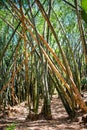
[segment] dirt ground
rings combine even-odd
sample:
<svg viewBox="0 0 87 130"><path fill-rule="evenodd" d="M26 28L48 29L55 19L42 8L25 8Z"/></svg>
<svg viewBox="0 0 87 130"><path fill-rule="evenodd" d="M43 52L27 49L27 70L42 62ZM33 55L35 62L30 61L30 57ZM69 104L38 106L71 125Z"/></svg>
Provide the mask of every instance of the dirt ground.
<svg viewBox="0 0 87 130"><path fill-rule="evenodd" d="M52 116L52 120L50 120L40 119L35 121L31 121L25 120L28 114L28 107L27 107L25 102L24 102L19 105L12 107L14 108L9 108L9 113L5 113L5 115L0 114L0 130L6 130L6 127L13 123L17 125L16 126L15 130L87 130L87 125L83 123L82 122L82 113L78 112L75 119L72 120L68 118L68 116L63 106L60 97L59 99L57 95L54 95L52 98L51 104ZM84 97L85 100L87 98L87 94L85 92ZM40 110L41 108L41 103L40 105ZM10 128L9 130L11 130Z"/></svg>

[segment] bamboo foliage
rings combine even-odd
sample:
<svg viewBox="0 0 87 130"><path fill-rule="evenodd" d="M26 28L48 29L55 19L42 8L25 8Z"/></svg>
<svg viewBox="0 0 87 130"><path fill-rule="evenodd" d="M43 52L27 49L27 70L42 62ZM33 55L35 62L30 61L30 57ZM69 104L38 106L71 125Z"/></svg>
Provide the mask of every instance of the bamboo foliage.
<svg viewBox="0 0 87 130"><path fill-rule="evenodd" d="M29 20L27 20L28 22L34 28L34 26L29 22ZM65 54L62 51L63 57L65 57ZM53 30L53 32L54 32L54 30L53 27L51 26L52 30ZM50 21L48 20L49 23L50 25ZM55 34L55 36L57 35L54 33ZM57 39L57 36L56 39ZM66 59L66 58L63 58ZM68 65L65 65L68 66ZM63 50L61 49L61 50ZM45 15L46 16L46 15ZM58 42L59 43L59 42ZM59 45L60 46L60 45ZM61 48L61 47L60 47ZM69 70L68 71L69 71ZM71 73L71 72L70 72ZM71 74L70 75L71 75Z"/></svg>
<svg viewBox="0 0 87 130"><path fill-rule="evenodd" d="M20 89L19 96L21 98L22 89L25 96L25 98L23 98L28 100L29 110L29 115L32 107L31 103L32 101L34 112L37 113L38 111L39 98L39 94L38 89L39 91L41 90L44 96L44 106L45 112L45 117L47 112L48 112L48 116L51 116L50 100L49 85L49 76L51 80L52 78L52 82L56 89L57 89L63 103L67 112L70 116L73 116L75 111L75 104L77 104L83 111L87 112L87 107L84 102L82 98L78 89L79 87L74 81L74 76L70 65L69 64L67 57L63 49L53 26L50 19L52 9L52 5L51 0L48 1L49 8L48 9L48 15L46 12L43 6L39 0L35 0L32 5L31 2L33 1L28 1L27 3L29 8L27 12L27 16L25 15L26 13L24 13L25 9L21 0L18 1L17 5L12 1L11 0L7 0L7 1L11 8L13 10L16 17L20 22L18 24L15 29L9 22L8 22L0 16L0 18L14 30L8 42L4 48L2 53L0 57L0 63L2 62L4 55L8 49L11 42L16 32L19 39L17 45L14 50L11 57L12 58L14 63L12 64L11 62L12 69L10 69L10 73L12 76L10 80L9 80L7 84L3 85L3 89L0 92L1 94L9 85L11 81L12 85L12 89L13 105L14 103L14 92L15 84L21 82L21 85L17 84L16 89ZM70 42L66 35L66 33L64 29L62 24L57 17L56 17L61 28L62 32L69 46L69 49L71 53L70 55L72 56L75 69L78 81L78 85L80 85L79 73L74 55L70 46ZM39 33L35 19L37 17L38 11L41 13L41 17L44 18L44 25L43 36ZM55 52L55 50L51 47L50 42L50 35L52 35L57 44L58 45L60 54L61 54L62 60L61 60ZM34 5L38 7L39 9L35 14L34 16L32 8ZM41 75L42 81L42 87L40 86L39 81L41 79L38 79L39 75ZM18 52L20 49L21 47L21 51L19 55ZM80 27L80 22L78 27L82 30ZM23 70L23 78L21 74ZM20 67L17 69L16 65ZM6 75L9 74L7 70ZM19 46L19 42L21 45L23 46ZM68 76L68 82L66 79ZM14 80L17 79L17 81ZM54 13L56 16L55 12ZM21 62L18 61L20 60ZM19 64L21 63L22 65ZM33 99L32 97L33 94Z"/></svg>
<svg viewBox="0 0 87 130"><path fill-rule="evenodd" d="M82 107L80 108L85 110L83 111L87 111L87 108L81 97L81 95L80 95L78 90L74 82L72 76L73 78L72 73L68 64L68 62L64 53L61 47L56 34L54 30L52 25L51 24L49 19L44 9L43 8L43 7L40 2L39 0L36 0L36 3L41 11L43 16L47 22L56 40L58 44L59 48L61 52L62 57L65 64L67 71L68 76L69 74L70 80L70 81L72 85L74 91L78 96L76 99L79 104L79 106ZM84 105L81 105L82 104Z"/></svg>
<svg viewBox="0 0 87 130"><path fill-rule="evenodd" d="M36 2L38 6L41 11L43 16L47 22L53 34L58 45L63 59L64 63L66 66L68 75L72 77L72 74L69 66L65 55L60 45L58 38L52 25L44 9L39 0L36 0Z"/></svg>
<svg viewBox="0 0 87 130"><path fill-rule="evenodd" d="M79 30L80 32L80 36L82 43L83 50L85 55L86 65L87 63L87 49L86 42L83 29L81 19L81 14L79 12L77 1L78 0L74 0L75 5L76 9L77 17Z"/></svg>
<svg viewBox="0 0 87 130"><path fill-rule="evenodd" d="M80 76L77 64L74 56L74 51L73 53L72 49L70 45L70 42L66 35L66 33L64 27L57 16L56 13L52 7L52 9L58 22L60 26L62 32L65 37L66 41L67 41L68 47L71 53L70 53L72 58L75 70L76 74L76 78L77 80L76 84L80 92L81 90L80 77Z"/></svg>

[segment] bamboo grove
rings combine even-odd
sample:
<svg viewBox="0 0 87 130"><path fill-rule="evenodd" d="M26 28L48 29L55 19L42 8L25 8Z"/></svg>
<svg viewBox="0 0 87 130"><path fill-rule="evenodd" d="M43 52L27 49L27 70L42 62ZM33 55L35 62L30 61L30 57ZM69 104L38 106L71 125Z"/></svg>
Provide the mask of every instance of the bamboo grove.
<svg viewBox="0 0 87 130"><path fill-rule="evenodd" d="M3 25L0 25L0 34L1 32L0 39L0 76L0 109L3 105L4 109L8 105L14 105L21 102L26 100L28 102L29 110L29 114L31 114L31 108L33 108L34 113L37 114L39 106L39 100L43 98L43 102L41 112L47 119L51 118L51 99L54 92L56 90L67 112L70 117L74 117L76 112L77 107L87 113L87 107L81 96L81 88L82 86L81 81L84 75L86 78L87 74L87 54L85 30L84 26L87 26L82 20L81 15L79 10L81 10L80 6L77 0L70 3L64 0L61 1L62 5L66 4L65 5L73 15L75 18L76 29L78 34L76 43L72 43L69 37L61 19L61 13L56 11L57 7L60 2L60 0L55 1L55 0L14 0L6 0L0 2L0 10L1 12L0 17L0 21Z"/></svg>

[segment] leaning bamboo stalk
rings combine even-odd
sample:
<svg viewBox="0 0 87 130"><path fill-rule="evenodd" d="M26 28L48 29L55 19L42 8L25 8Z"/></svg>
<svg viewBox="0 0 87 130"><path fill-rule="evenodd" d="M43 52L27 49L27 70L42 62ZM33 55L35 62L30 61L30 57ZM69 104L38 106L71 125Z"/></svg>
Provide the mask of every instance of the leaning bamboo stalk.
<svg viewBox="0 0 87 130"><path fill-rule="evenodd" d="M80 107L80 108L86 112L87 112L87 107L83 101L83 99L82 99L76 86L75 83L74 83L72 78L70 78L72 83L74 87L73 88L75 89L73 89L75 93L75 95L74 96L77 103ZM48 56L42 47L41 48L42 52L44 53L45 57L48 61L51 67L61 81L62 81L63 85L64 86L69 87L69 86L64 80L61 76L57 69L55 67L51 60L50 60Z"/></svg>
<svg viewBox="0 0 87 130"><path fill-rule="evenodd" d="M21 17L22 27L23 31L22 29L23 33L24 39L23 37L24 43L24 50L25 64L24 62L25 66L25 83L26 87L25 85L26 91L26 99L28 102L29 108L29 112L30 114L31 104L30 106L30 101L29 88L29 84L28 86L29 82L29 75L28 72L29 72L28 68L29 70L28 65L28 58L27 47L27 43L26 30L26 26L25 22L24 15L22 7L22 1L20 0L19 2L20 8L20 12L21 16L19 17Z"/></svg>
<svg viewBox="0 0 87 130"><path fill-rule="evenodd" d="M64 86L65 85L68 90L71 91L68 89L70 89L69 85L68 85L61 75L58 71L56 68L56 70L58 75L57 75L62 82ZM29 31L32 37L36 42L37 44L38 42L36 38L32 32L26 27ZM42 49L41 48L41 50L42 50Z"/></svg>
<svg viewBox="0 0 87 130"><path fill-rule="evenodd" d="M10 83L10 81L11 83L13 79L13 75L5 85L4 84L1 90L0 89L0 94L7 88ZM22 64L24 64L24 59L18 69L14 72L14 78L18 72L22 69ZM14 62L13 65L14 67Z"/></svg>
<svg viewBox="0 0 87 130"><path fill-rule="evenodd" d="M52 49L46 41L47 40L43 40L45 39L38 33L38 35L41 41L43 41L43 42L49 50L53 55L53 56L57 62L61 67L64 72L66 72L66 70L64 66L60 60L55 53L55 51L54 53ZM28 20L24 14L23 15L23 16L26 21L26 23L27 21L29 25L34 29L35 29L34 25ZM15 11L16 9L19 13L20 11L16 6L16 5L12 3L12 4L14 8ZM32 34L33 36L34 37L34 36L31 31L26 25L25 25L30 34ZM21 19L20 15L17 14L20 20L21 20ZM8 0L10 1L12 0ZM35 39L36 38L34 38L34 39Z"/></svg>
<svg viewBox="0 0 87 130"><path fill-rule="evenodd" d="M49 64L52 69L56 74L58 78L59 78L63 85L64 86L69 90L69 86L66 82L58 71L55 66L52 62L49 57L46 53L42 47L41 48L41 49L43 53ZM69 97L67 97L69 96L65 94L65 91L63 91L65 95L67 98L68 102L70 105L71 107L72 103Z"/></svg>
<svg viewBox="0 0 87 130"><path fill-rule="evenodd" d="M2 59L9 46L12 39L15 34L15 33L17 30L20 24L19 22L18 24L13 32L11 36L4 49L3 50L3 51L0 57L0 63Z"/></svg>
<svg viewBox="0 0 87 130"><path fill-rule="evenodd" d="M68 90L70 87L66 82L62 76L56 68L55 66L50 59L42 47L41 48L41 49L43 53L44 54L46 59L47 59L52 69L53 71L54 69L54 73L55 72L57 76L60 80L62 83L64 87L65 85Z"/></svg>
<svg viewBox="0 0 87 130"><path fill-rule="evenodd" d="M72 78L71 76L70 79L72 84L72 88L75 93L75 96L74 94L76 102L79 106L84 112L87 112L87 107L82 98L77 87Z"/></svg>
<svg viewBox="0 0 87 130"><path fill-rule="evenodd" d="M11 86L12 91L11 96L12 94L12 103L14 106L14 84L15 76L14 78L15 72L15 65L14 63L12 74L12 88Z"/></svg>
<svg viewBox="0 0 87 130"><path fill-rule="evenodd" d="M62 87L60 88L62 92L64 95L65 98L69 103L68 99L71 97L68 96L64 87ZM48 65L48 69L49 67L50 74L53 74L53 70L50 65L49 63ZM62 85L61 84L61 86L62 86ZM55 87L56 89L56 86ZM71 105L71 104L70 103L70 105Z"/></svg>
<svg viewBox="0 0 87 130"><path fill-rule="evenodd" d="M20 20L21 20L21 16L20 15L21 13L17 6L10 0L8 0L12 6L11 6ZM28 20L24 14L23 15L24 19L30 24L33 29L34 27L34 25Z"/></svg>
<svg viewBox="0 0 87 130"><path fill-rule="evenodd" d="M24 45L24 49L25 63L25 76L26 74L25 79L27 83L28 81L28 61L27 48L27 42L26 31L26 27L24 19L24 13L23 15L22 5L20 3L20 8L21 16L22 26L23 30L21 31L23 31L23 35Z"/></svg>
<svg viewBox="0 0 87 130"><path fill-rule="evenodd" d="M35 1L41 12L45 20L46 20L48 25L51 30L54 37L59 47L60 52L62 56L62 58L66 68L67 74L68 75L73 77L72 74L71 69L70 71L70 67L68 63L67 59L63 50L62 49L59 41L55 31L48 17L48 16L45 11L42 5L39 0L37 0Z"/></svg>
<svg viewBox="0 0 87 130"><path fill-rule="evenodd" d="M70 78L70 82L72 83L72 87L75 93L75 95L79 95L74 97L76 98L75 99L78 104L82 110L85 110L83 111L87 112L87 108L83 100L82 99L80 94L77 88L77 87L74 82L72 76ZM37 41L33 34L30 32L33 37L35 41Z"/></svg>
<svg viewBox="0 0 87 130"><path fill-rule="evenodd" d="M66 32L65 32L63 24L62 24L57 16L57 15L53 8L52 9L57 20L60 26L61 30L63 33L67 42L69 49L71 53L72 59L74 64L76 76L77 78L78 86L79 92L80 90L80 77L77 65L74 55L74 51L73 53L72 49L70 45L70 42L66 35Z"/></svg>
<svg viewBox="0 0 87 130"><path fill-rule="evenodd" d="M12 90L12 103L14 107L14 99L15 95L14 97L15 93L14 84L15 78L15 74L16 62L16 57L18 54L18 49L17 47L15 54L15 56L13 58L14 64L13 64L12 77L12 88L11 86Z"/></svg>
<svg viewBox="0 0 87 130"><path fill-rule="evenodd" d="M66 67L67 73L68 74L70 78L69 78L72 85L72 87L76 95L80 95L77 97L78 101L76 100L81 108L82 109L87 112L87 108L81 97L81 95L79 93L78 89L76 89L76 86L74 82L72 77L72 73L68 64L68 62L64 53L62 50L61 46L60 45L56 34L53 28L53 27L50 22L47 16L47 15L43 9L43 7L42 7L40 2L39 1L39 0L34 1L36 2L43 15L49 26L57 42L62 55L62 57ZM30 23L32 27L33 27L31 23ZM27 22L29 23L28 19ZM80 104L82 103L82 105ZM83 107L81 106L83 105ZM25 19L26 19L26 18L25 17ZM79 98L79 99L78 100L78 98ZM80 102L81 100L81 103Z"/></svg>
<svg viewBox="0 0 87 130"><path fill-rule="evenodd" d="M62 57L66 67L67 73L69 75L70 83L72 84L72 88L77 96L76 102L77 101L81 109L83 109L86 113L87 111L87 107L82 99L82 98L78 90L76 85L75 84L73 80L72 72L71 71L66 57L61 47L56 34L52 25L44 9L39 0L37 0L35 1L41 12L43 16L47 22L55 38L55 40L56 40L60 50Z"/></svg>
<svg viewBox="0 0 87 130"><path fill-rule="evenodd" d="M74 97L76 98L75 99L78 104L82 110L85 110L83 111L87 112L87 108L83 100L82 99L82 98L77 88L77 87L74 82L72 76L68 77L70 78L70 81L72 85L72 89L74 90L75 95L79 95ZM33 33L28 29L30 32L30 33L36 42L37 42L37 41ZM68 90L69 90L69 89L68 88Z"/></svg>
<svg viewBox="0 0 87 130"><path fill-rule="evenodd" d="M57 63L58 63L64 72L66 73L66 69L60 60L57 56L56 54L46 41L43 37L44 36L41 36L38 32L38 35L40 39L47 48L52 54ZM29 32L36 42L37 42L37 40L32 31L26 26L27 30L28 32L29 30Z"/></svg>
<svg viewBox="0 0 87 130"><path fill-rule="evenodd" d="M66 69L56 54L46 41L43 37L44 36L42 36L38 33L40 40L43 41L44 44L47 48L52 54L54 58L60 66L65 73L66 73Z"/></svg>
<svg viewBox="0 0 87 130"><path fill-rule="evenodd" d="M1 15L0 18L1 19L7 24L14 30L15 30L14 26L3 18ZM16 32L22 39L23 37L23 36L17 29Z"/></svg>
<svg viewBox="0 0 87 130"><path fill-rule="evenodd" d="M61 66L62 70L66 73L66 69L58 57L57 57L56 53L52 50L52 48L50 47L49 44L46 42L46 40L43 38L43 36L40 35L39 32L38 35L41 41L43 41L43 42L47 48L49 49L49 51L51 52L54 58L57 62ZM31 26L33 29L35 29L34 25L26 17L25 15L23 16L27 23L28 22L29 25ZM12 4L15 7L14 10L16 9L17 11L20 12L20 10L17 8L15 4ZM31 30L25 25L27 30L29 31L30 34L32 34ZM17 14L20 20L21 20L21 18L20 15ZM34 37L34 36L33 36ZM35 38L34 39L35 39Z"/></svg>
<svg viewBox="0 0 87 130"><path fill-rule="evenodd" d="M66 87L69 92L70 92L70 87L69 86L63 78L56 68L55 69L58 77L62 82L64 87L65 86ZM38 42L36 38L33 33L32 33L28 28L27 31L28 29L32 37L36 42L38 45ZM72 104L70 100L69 99L68 94L67 97L68 103L70 103L70 106ZM26 26L26 28L27 28L27 27ZM42 48L41 49L42 51ZM54 65L54 67L55 67L55 66Z"/></svg>
<svg viewBox="0 0 87 130"><path fill-rule="evenodd" d="M8 85L12 82L12 76L9 80L5 85L3 85L2 89L0 90L0 94L3 93L4 90L8 87ZM17 73L21 71L23 63L24 64L24 60L21 62L21 64L19 65L18 69L14 72L14 78L17 75ZM28 53L28 57L30 57L30 55L32 55L33 52L36 49L37 45L35 45L32 49L32 51ZM13 63L13 66L14 66L14 63ZM15 62L15 61L14 61Z"/></svg>
<svg viewBox="0 0 87 130"><path fill-rule="evenodd" d="M69 86L66 82L62 77L60 73L58 72L59 73L59 77L63 83L63 85L67 84L66 87L70 92L70 87ZM36 38L32 32L31 31L31 30L26 27L29 32L34 40L35 40L38 45L38 42ZM45 40L44 39L44 41L45 41ZM54 58L55 58L55 57L54 56ZM60 63L61 63L61 62L60 61ZM60 65L60 64L59 63L59 65ZM58 70L57 69L57 71L58 71Z"/></svg>
<svg viewBox="0 0 87 130"><path fill-rule="evenodd" d="M43 42L46 46L48 49L49 47L49 49L58 63L59 63L63 70L66 71L63 65L56 55L48 44L40 34L39 33L39 37ZM28 21L29 24L33 26L31 27L33 27L34 30L34 28L33 24L32 24ZM34 37L33 35L34 39L36 38ZM27 19L26 18L26 20L27 20ZM69 89L69 88L68 87L68 89Z"/></svg>

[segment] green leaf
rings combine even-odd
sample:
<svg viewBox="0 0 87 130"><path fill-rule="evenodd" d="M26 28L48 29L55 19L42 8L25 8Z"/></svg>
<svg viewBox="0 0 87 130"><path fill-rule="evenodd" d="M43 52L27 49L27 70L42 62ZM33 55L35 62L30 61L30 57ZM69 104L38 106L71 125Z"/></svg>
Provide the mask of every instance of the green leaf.
<svg viewBox="0 0 87 130"><path fill-rule="evenodd" d="M81 4L83 11L84 9L87 13L87 0L82 0Z"/></svg>
<svg viewBox="0 0 87 130"><path fill-rule="evenodd" d="M16 128L16 124L14 123L10 124L6 129L7 130L14 130Z"/></svg>
<svg viewBox="0 0 87 130"><path fill-rule="evenodd" d="M81 14L82 18L86 23L87 25L87 13L83 10L82 9Z"/></svg>

